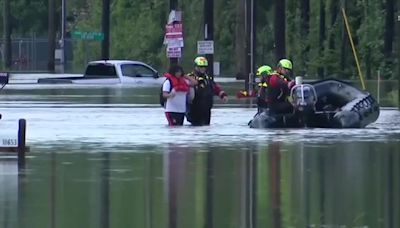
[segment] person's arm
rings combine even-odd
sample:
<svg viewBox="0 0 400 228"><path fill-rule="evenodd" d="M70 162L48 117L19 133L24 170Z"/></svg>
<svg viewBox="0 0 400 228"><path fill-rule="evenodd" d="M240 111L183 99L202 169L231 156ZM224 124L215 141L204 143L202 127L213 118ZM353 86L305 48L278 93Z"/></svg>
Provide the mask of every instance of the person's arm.
<svg viewBox="0 0 400 228"><path fill-rule="evenodd" d="M171 85L172 87L170 80L166 80L163 84L163 89L162 87L163 92L163 96L166 100L167 99L171 98L175 96L175 90L173 89L171 89Z"/></svg>
<svg viewBox="0 0 400 228"><path fill-rule="evenodd" d="M225 102L227 102L228 96L227 94L222 88L219 84L213 81L213 91L215 95L219 97Z"/></svg>
<svg viewBox="0 0 400 228"><path fill-rule="evenodd" d="M193 103L192 102L195 96L195 91L193 87L190 87L188 92L187 97L189 103Z"/></svg>
<svg viewBox="0 0 400 228"><path fill-rule="evenodd" d="M172 98L175 96L175 90L173 89L172 88L171 92L165 92L164 90L163 95L163 97L167 99Z"/></svg>
<svg viewBox="0 0 400 228"><path fill-rule="evenodd" d="M183 77L189 81L189 85L193 87L194 86L198 85L198 81L193 77L188 75L183 75L185 76Z"/></svg>

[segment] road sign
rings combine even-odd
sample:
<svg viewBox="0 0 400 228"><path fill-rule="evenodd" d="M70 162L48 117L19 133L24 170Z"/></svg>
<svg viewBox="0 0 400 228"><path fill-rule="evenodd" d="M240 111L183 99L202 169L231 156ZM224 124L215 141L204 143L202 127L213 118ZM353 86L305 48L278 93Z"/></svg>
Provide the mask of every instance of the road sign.
<svg viewBox="0 0 400 228"><path fill-rule="evenodd" d="M168 47L173 48L183 47L184 46L183 39L183 27L182 23L178 22L178 23L167 24L165 27L165 31L164 42Z"/></svg>
<svg viewBox="0 0 400 228"><path fill-rule="evenodd" d="M181 58L182 54L182 52L180 47L176 47L172 48L171 47L167 47L167 57L170 58Z"/></svg>
<svg viewBox="0 0 400 228"><path fill-rule="evenodd" d="M72 37L73 39L90 40L96 40L100 41L104 39L104 33L100 32L87 32L77 31L73 31L72 33Z"/></svg>
<svg viewBox="0 0 400 228"><path fill-rule="evenodd" d="M197 44L197 52L199 55L208 54L214 54L214 44L213 40L207 40L205 41L198 41Z"/></svg>
<svg viewBox="0 0 400 228"><path fill-rule="evenodd" d="M165 27L166 33L165 35L166 39L178 39L183 38L183 28L182 23L175 23L171 24L167 24Z"/></svg>

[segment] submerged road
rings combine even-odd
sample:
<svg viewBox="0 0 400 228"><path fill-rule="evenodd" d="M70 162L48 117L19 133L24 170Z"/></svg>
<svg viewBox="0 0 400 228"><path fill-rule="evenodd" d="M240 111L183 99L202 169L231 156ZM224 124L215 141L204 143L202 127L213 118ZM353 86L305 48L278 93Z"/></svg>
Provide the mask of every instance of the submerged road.
<svg viewBox="0 0 400 228"><path fill-rule="evenodd" d="M64 144L91 147L95 148L102 147L108 147L112 148L121 145L160 145L170 143L186 146L194 146L198 144L233 144L248 141L278 141L297 142L301 141L314 142L328 142L361 140L365 141L400 140L400 113L396 110L383 110L378 120L364 129L250 129L246 123L251 119L256 110L252 108L214 108L211 126L193 127L187 123L182 127L168 127L162 108L151 105L147 107L132 105L122 105L118 104L108 105L56 104L12 104L3 104L0 109L3 118L0 122L0 127L4 130L16 129L18 118L25 118L28 124L27 131L27 143L30 145L47 146Z"/></svg>
<svg viewBox="0 0 400 228"><path fill-rule="evenodd" d="M215 143L219 145L227 145L249 141L259 142L268 141L282 141L289 142L309 141L314 142L367 140L371 141L394 140L400 140L400 112L396 109L383 109L378 120L364 129L251 129L246 125L256 112L256 108L250 108L248 101L238 100L232 96L227 106L222 104L216 99L216 106L213 110L211 126L199 127L192 127L187 123L182 127L171 128L167 126L163 110L158 104L158 97L159 87L140 87L129 85L39 85L35 84L19 85L6 85L0 97L0 112L3 116L0 125L3 133L9 131L16 131L18 119L23 118L27 119L27 143L31 146L39 146L66 145L79 147L83 146L95 149L100 147L113 148L123 145L162 145L168 143L179 144L183 146L194 146L198 144L206 144ZM224 84L225 90L238 91L238 84Z"/></svg>
<svg viewBox="0 0 400 228"><path fill-rule="evenodd" d="M384 109L376 122L363 129L251 129L246 125L256 112L250 105L232 98L228 106L217 103L210 126L192 127L188 124L181 127L168 127L163 110L157 103L158 88L95 87L55 86L45 87L23 85L11 87L1 92L0 99L0 113L4 116L0 121L1 133L15 133L19 118L27 119L27 144L32 149L28 154L26 169L22 173L18 172L16 159L0 158L0 223L3 228L26 227L168 227L173 220L181 227L207 227L207 223L219 227L341 227L345 228L400 227L398 217L399 212L400 112L396 109ZM108 218L110 223L104 223L104 218Z"/></svg>

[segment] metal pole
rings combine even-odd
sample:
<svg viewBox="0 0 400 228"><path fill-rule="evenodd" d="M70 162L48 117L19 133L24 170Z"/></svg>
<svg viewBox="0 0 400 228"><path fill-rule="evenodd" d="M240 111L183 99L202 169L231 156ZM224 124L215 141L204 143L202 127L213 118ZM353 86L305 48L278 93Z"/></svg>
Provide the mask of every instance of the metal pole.
<svg viewBox="0 0 400 228"><path fill-rule="evenodd" d="M248 90L249 94L252 94L253 86L253 63L254 65L253 58L253 54L254 56L253 50L254 46L253 41L253 27L254 23L253 12L253 4L254 4L253 0L250 0L250 60L249 79L249 85Z"/></svg>
<svg viewBox="0 0 400 228"><path fill-rule="evenodd" d="M22 46L23 42L21 38L18 42L18 57L17 64L18 70L21 70L22 64Z"/></svg>
<svg viewBox="0 0 400 228"><path fill-rule="evenodd" d="M170 13L173 10L177 10L177 0L170 0ZM178 58L170 58L170 66L175 65L178 63Z"/></svg>
<svg viewBox="0 0 400 228"><path fill-rule="evenodd" d="M65 71L65 64L66 60L65 55L65 43L66 25L66 1L68 0L62 0L62 13L61 30L61 45L60 43L61 49L61 73L64 73Z"/></svg>
<svg viewBox="0 0 400 228"><path fill-rule="evenodd" d="M244 30L245 38L245 73L244 71L245 77L245 89L248 93L249 92L250 82L250 71L251 65L250 61L251 55L251 43L250 38L251 22L251 18L250 20L251 14L251 7L251 3L248 2L251 0L245 0L244 10L245 12L245 26Z"/></svg>
<svg viewBox="0 0 400 228"><path fill-rule="evenodd" d="M37 57L36 59L37 53L37 43L36 34L37 33L33 32L33 39L32 37L33 41L32 40L33 44L33 53L32 57L33 55L32 61L33 59L33 64L34 70L37 70L38 69L37 64Z"/></svg>
<svg viewBox="0 0 400 228"><path fill-rule="evenodd" d="M18 144L17 148L18 164L18 171L20 171L25 168L25 161L26 143L26 120L24 119L20 119L18 125Z"/></svg>
<svg viewBox="0 0 400 228"><path fill-rule="evenodd" d="M204 40L213 40L213 36L214 32L213 33L214 27L214 10L213 5L214 1L212 0L204 0ZM213 58L213 54L206 54L206 58L207 58L209 64L208 67L208 71L209 75L213 76L214 74L213 64L214 62Z"/></svg>
<svg viewBox="0 0 400 228"><path fill-rule="evenodd" d="M380 75L380 70L378 70L377 83L377 100L379 105L380 101L380 80L381 82L380 78L381 80Z"/></svg>
<svg viewBox="0 0 400 228"><path fill-rule="evenodd" d="M250 13L251 11L250 20L250 58L249 85L248 90L249 94L252 94L253 92L255 81L254 77L255 63L255 49L256 35L255 31L256 25L256 17L255 0L251 0L250 5L251 3Z"/></svg>
<svg viewBox="0 0 400 228"><path fill-rule="evenodd" d="M357 54L350 29L350 28L344 8L342 8L342 13L344 18L345 24L347 31L349 39L353 52L354 57L356 62L356 64L358 71L362 87L363 90L367 89L366 88L364 81L363 76Z"/></svg>

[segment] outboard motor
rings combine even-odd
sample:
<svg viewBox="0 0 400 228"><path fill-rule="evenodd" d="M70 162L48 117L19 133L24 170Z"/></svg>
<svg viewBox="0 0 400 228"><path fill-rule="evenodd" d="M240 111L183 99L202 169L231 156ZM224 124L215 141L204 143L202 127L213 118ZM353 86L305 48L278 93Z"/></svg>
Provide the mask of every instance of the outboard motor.
<svg viewBox="0 0 400 228"><path fill-rule="evenodd" d="M302 84L302 77L298 76L297 78L296 76L296 84L291 90L290 94L291 102L294 108L295 112L300 112L305 114L314 113L315 111L315 105L317 102L317 95L315 90L313 86L309 84Z"/></svg>

